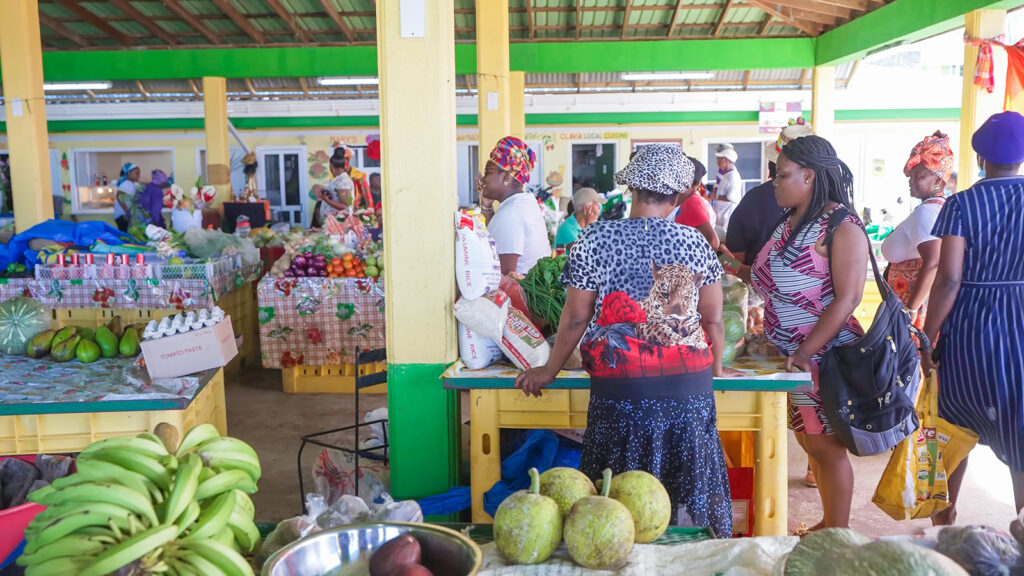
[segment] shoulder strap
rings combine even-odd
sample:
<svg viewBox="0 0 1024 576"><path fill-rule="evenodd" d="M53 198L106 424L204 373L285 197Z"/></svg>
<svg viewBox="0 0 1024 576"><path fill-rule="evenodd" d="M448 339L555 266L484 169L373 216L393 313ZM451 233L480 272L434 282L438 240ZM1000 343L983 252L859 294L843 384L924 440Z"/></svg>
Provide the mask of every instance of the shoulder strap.
<svg viewBox="0 0 1024 576"><path fill-rule="evenodd" d="M851 213L845 206L839 205L830 214L824 239L824 244L827 249L828 258L829 262L830 274L832 265L831 250L835 232L843 222ZM876 259L870 245L870 240L865 229L859 223L857 228L860 228L868 241L868 253L875 277L877 287L881 296L886 299L892 291L880 272Z"/></svg>

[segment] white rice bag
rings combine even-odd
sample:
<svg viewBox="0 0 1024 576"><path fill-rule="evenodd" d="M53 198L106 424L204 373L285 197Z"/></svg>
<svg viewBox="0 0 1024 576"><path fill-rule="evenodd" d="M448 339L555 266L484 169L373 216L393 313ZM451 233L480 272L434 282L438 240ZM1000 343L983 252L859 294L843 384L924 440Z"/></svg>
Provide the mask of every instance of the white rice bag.
<svg viewBox="0 0 1024 576"><path fill-rule="evenodd" d="M477 299L460 298L454 305L454 314L460 322L479 335L490 340L497 341L502 338L510 306L508 295L499 290L494 290Z"/></svg>
<svg viewBox="0 0 1024 576"><path fill-rule="evenodd" d="M517 368L525 371L546 364L550 355L550 346L540 332L520 310L509 307L507 319L499 345L501 349Z"/></svg>
<svg viewBox="0 0 1024 576"><path fill-rule="evenodd" d="M498 288L501 278L500 263L493 239L487 231L482 218L475 218L466 212L459 212L456 216L456 267L457 285L463 298L473 300L481 297L487 292Z"/></svg>
<svg viewBox="0 0 1024 576"><path fill-rule="evenodd" d="M481 336L460 322L458 326L459 330L459 343L460 357L464 365L471 370L483 369L502 359L503 354L499 346L491 339Z"/></svg>

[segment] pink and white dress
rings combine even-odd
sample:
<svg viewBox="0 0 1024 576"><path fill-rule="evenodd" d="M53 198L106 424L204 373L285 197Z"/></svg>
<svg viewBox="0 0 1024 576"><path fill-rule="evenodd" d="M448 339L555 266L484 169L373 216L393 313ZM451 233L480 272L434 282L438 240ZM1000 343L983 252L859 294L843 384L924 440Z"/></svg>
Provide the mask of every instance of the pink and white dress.
<svg viewBox="0 0 1024 576"><path fill-rule="evenodd" d="M802 230L789 246L784 246L793 232L788 219L777 227L771 238L758 255L752 267L752 281L754 288L765 297L764 327L766 337L786 356L793 355L818 322L825 309L835 299L827 254L816 250L815 245L825 237L831 209ZM833 434L831 426L821 404L817 367L822 355L833 346L847 344L859 338L864 332L858 321L852 315L837 336L812 357L813 392L789 393L788 414L789 427L795 431L810 434ZM860 224L856 216L850 215L843 220Z"/></svg>

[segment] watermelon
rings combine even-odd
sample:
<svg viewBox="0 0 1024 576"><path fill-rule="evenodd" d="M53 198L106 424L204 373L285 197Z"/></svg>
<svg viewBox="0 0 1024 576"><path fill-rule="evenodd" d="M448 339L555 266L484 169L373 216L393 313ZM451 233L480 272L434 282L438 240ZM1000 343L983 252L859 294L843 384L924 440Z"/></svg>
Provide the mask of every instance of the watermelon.
<svg viewBox="0 0 1024 576"><path fill-rule="evenodd" d="M827 574L837 576L968 576L968 572L951 559L937 552L920 545L905 542L877 541L858 547L848 549L838 553L822 555L817 561L814 574ZM792 554L786 564L788 574Z"/></svg>
<svg viewBox="0 0 1024 576"><path fill-rule="evenodd" d="M11 355L25 355L28 341L38 334L50 328L51 320L51 313L49 309L31 298L15 297L0 303L0 353Z"/></svg>
<svg viewBox="0 0 1024 576"><path fill-rule="evenodd" d="M723 311L722 318L725 331L725 341L730 344L734 344L744 337L746 330L745 322L742 315L732 309Z"/></svg>

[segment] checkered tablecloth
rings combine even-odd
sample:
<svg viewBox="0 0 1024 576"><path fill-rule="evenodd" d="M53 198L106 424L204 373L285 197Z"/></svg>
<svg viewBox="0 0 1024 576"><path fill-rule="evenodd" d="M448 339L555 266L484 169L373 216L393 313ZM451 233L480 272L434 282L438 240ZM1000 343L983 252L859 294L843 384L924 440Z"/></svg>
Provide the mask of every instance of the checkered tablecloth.
<svg viewBox="0 0 1024 576"><path fill-rule="evenodd" d="M383 282L367 279L339 278L285 278L277 279L266 276L259 282L258 290L260 337L263 365L267 368L286 368L301 365L319 366L324 365L334 366L354 363L355 348L368 349L385 347L385 330Z"/></svg>
<svg viewBox="0 0 1024 576"><path fill-rule="evenodd" d="M188 309L213 306L221 297L244 284L255 276L256 267L216 276L211 280L206 278L186 279L97 279L41 280L20 278L0 279L0 301L17 296L30 297L53 309L113 308L120 309Z"/></svg>

